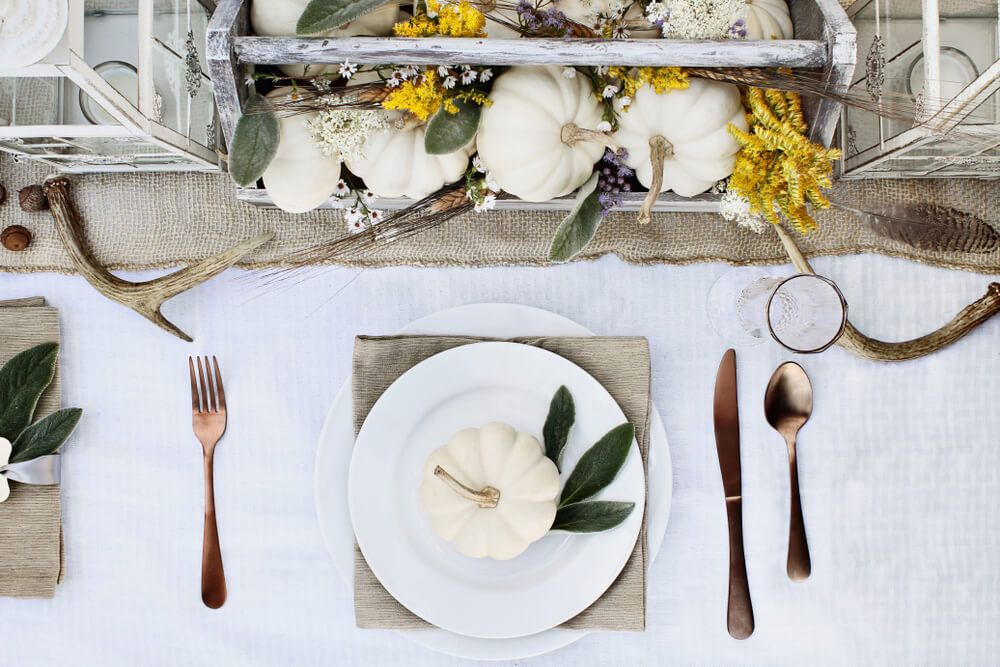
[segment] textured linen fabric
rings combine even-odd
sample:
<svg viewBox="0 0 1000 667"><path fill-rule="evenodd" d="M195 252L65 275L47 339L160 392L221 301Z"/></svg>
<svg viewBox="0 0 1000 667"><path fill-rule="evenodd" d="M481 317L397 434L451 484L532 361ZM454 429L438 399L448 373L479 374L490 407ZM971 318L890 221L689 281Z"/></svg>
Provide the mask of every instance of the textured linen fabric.
<svg viewBox="0 0 1000 667"><path fill-rule="evenodd" d="M624 337L549 337L509 339L514 342L535 346L560 355L584 369L602 384L619 405L629 421L636 426L636 438L645 469L647 455L650 394L650 362L648 342L644 338ZM356 339L353 358L352 385L355 435L359 431L374 404L389 386L405 372L422 361L440 352L460 346L492 339L449 336L409 336L375 337L361 336ZM646 550L646 519L644 515L641 529L633 552L618 578L596 602L560 627L585 630L641 631L645 628ZM356 545L354 578L356 624L364 628L401 629L428 628L430 624L413 614L391 596L379 582Z"/></svg>
<svg viewBox="0 0 1000 667"><path fill-rule="evenodd" d="M187 263L212 255L264 231L274 231L276 238L247 257L241 266L249 268L275 267L288 254L347 234L340 210L325 210L295 215L238 202L227 174L107 174L74 177L71 194L83 217L87 240L97 259L108 268L137 269L159 268ZM566 212L492 211L486 214L467 214L418 235L338 258L338 264L359 267L399 265L434 266L545 265L553 233ZM632 212L610 215L578 259L591 260L609 253L635 264L723 261L735 264L781 264L788 259L775 233L758 234L735 226L715 214L655 213L654 224L638 225ZM820 230L799 241L803 251L810 256L875 252L938 265L988 273L1000 272L1000 250L986 254L945 253L919 250L878 236L857 216L839 209L817 213ZM874 180L837 183L831 198L854 207L918 201L949 205L997 224L996 202L1000 200L1000 180ZM0 207L0 228L17 223L31 229L36 240L26 252L0 254L0 272L73 271L47 212L24 214L13 200ZM13 165L7 156L0 155L0 178L15 201L18 188L44 180L48 170L32 163Z"/></svg>
<svg viewBox="0 0 1000 667"><path fill-rule="evenodd" d="M353 593L340 577L321 540L314 507L315 448L329 405L351 373L351 354L356 334L392 334L405 324L439 309L476 302L513 302L543 307L573 319L603 336L645 336L651 345L652 397L665 422L673 468L672 506L662 551L649 565L647 627L644 633L593 633L561 651L516 664L532 667L581 667L689 665L963 665L993 666L1000 651L1000 446L1000 319L990 320L964 340L930 357L894 365L861 360L836 347L812 357L793 356L771 342L738 351L746 553L757 631L744 642L726 634L728 531L712 424L712 398L716 369L727 344L715 335L705 313L708 288L729 267L713 265L638 267L608 258L548 268L313 269L293 281L266 285L260 277L235 270L166 303L165 315L196 337L192 345L173 338L129 310L98 296L82 278L51 275L0 275L0 299L42 294L61 313L63 401L86 413L63 457L63 519L69 559L66 578L52 600L0 599L1 663L18 667L317 667L362 665L456 667L474 664L425 650L392 631L359 630L354 623ZM860 330L882 339L899 340L932 331L983 292L989 277L868 255L815 260L815 270L838 281ZM219 611L201 604L202 452L191 431L187 355L219 354L230 408L229 428L216 453L216 501L230 599ZM807 582L790 582L785 573L788 518L788 476L786 448L762 415L763 389L776 366L789 358L802 363L814 386L815 408L799 439L800 484L813 570Z"/></svg>
<svg viewBox="0 0 1000 667"><path fill-rule="evenodd" d="M0 596L29 597L52 597L57 583L62 580L63 564L60 491L59 486L39 486L10 482L10 496L0 504ZM41 297L0 302L0 365L24 350L45 342L60 342L58 313L55 308L46 307ZM35 416L36 421L60 408L60 377L57 369L56 377L40 399Z"/></svg>

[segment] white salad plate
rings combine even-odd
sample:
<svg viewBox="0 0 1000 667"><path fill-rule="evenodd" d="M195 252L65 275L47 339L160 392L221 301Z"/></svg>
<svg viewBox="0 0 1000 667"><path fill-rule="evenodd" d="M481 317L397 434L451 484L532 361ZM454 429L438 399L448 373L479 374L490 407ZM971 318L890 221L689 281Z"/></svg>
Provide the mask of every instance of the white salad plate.
<svg viewBox="0 0 1000 667"><path fill-rule="evenodd" d="M59 44L67 27L69 10L67 0L0 0L0 71L28 66L44 58Z"/></svg>
<svg viewBox="0 0 1000 667"><path fill-rule="evenodd" d="M354 445L351 384L348 380L342 386L332 405L320 436L317 452L315 492L321 534L337 569L348 588L352 588L354 560L354 535L347 500L348 472ZM565 317L537 308L513 304L471 304L437 312L406 325L397 333L413 335L458 335L503 338L522 336L593 336L593 332ZM398 633L424 647L456 657L481 660L518 660L546 653L563 647L585 636L588 632L557 627L539 633L510 639L488 639L464 636L438 628L422 630L402 630ZM666 436L660 416L654 407L650 415L650 447L647 459L647 534L649 561L653 560L659 552L669 516L672 491L672 470Z"/></svg>
<svg viewBox="0 0 1000 667"><path fill-rule="evenodd" d="M618 475L596 498L636 503L634 510L619 527L589 535L552 530L515 558L503 561L465 556L435 533L418 497L428 457L459 431L496 421L510 424L519 432L540 435L553 394L562 386L568 387L576 405L576 419L563 454L563 483L580 456L606 433L627 420L617 402L599 382L577 365L545 349L511 342L482 342L442 351L409 369L388 387L372 407L358 434L349 472L348 497L355 536L365 560L382 585L402 605L434 626L470 637L503 639L535 634L561 624L588 608L616 579L632 553L640 531L645 498L645 482L641 456L635 441Z"/></svg>

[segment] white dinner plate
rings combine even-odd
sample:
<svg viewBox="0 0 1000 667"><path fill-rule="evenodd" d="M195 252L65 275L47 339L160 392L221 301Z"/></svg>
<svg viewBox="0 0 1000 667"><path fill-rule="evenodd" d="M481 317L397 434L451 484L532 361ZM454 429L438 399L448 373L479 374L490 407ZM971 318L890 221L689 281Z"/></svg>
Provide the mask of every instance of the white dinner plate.
<svg viewBox="0 0 1000 667"><path fill-rule="evenodd" d="M317 512L321 535L344 583L350 590L353 581L354 537L346 501L348 472L354 442L351 384L348 379L341 387L328 413L318 444L315 481ZM399 330L398 334L421 335L445 334L505 338L520 336L593 336L594 332L569 319L546 310L517 304L487 303L460 306L436 312L414 321ZM558 628L523 637L499 640L467 637L435 628L423 630L400 630L399 634L426 648L457 657L478 660L520 660L559 649L588 635L586 631ZM650 417L650 446L647 459L647 533L649 560L653 561L660 550L669 516L672 491L672 469L666 435L660 416L654 405Z"/></svg>
<svg viewBox="0 0 1000 667"><path fill-rule="evenodd" d="M369 567L388 592L410 611L437 627L471 637L502 639L534 634L555 627L585 610L614 582L631 555L640 531L645 497L644 466L635 440L623 468L597 498L635 503L635 509L621 525L601 533L585 534L551 531L517 557L506 561L465 556L434 532L418 498L427 458L460 430L498 420L537 437L541 432L552 396L560 386L568 387L576 405L576 419L564 452L563 484L579 457L612 428L628 421L615 400L597 380L566 358L538 347L508 342L483 342L442 351L411 368L388 387L371 409L358 434L350 467L348 492L355 537Z"/></svg>
<svg viewBox="0 0 1000 667"><path fill-rule="evenodd" d="M28 66L42 59L50 53L60 42L68 24L68 7L67 0L0 0L0 63L0 71Z"/></svg>

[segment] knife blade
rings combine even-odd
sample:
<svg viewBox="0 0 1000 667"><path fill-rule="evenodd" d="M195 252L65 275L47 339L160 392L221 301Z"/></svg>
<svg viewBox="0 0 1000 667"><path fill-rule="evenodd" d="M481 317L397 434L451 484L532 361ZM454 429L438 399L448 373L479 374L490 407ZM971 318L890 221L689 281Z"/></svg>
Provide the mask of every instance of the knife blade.
<svg viewBox="0 0 1000 667"><path fill-rule="evenodd" d="M729 584L727 615L727 628L730 635L737 639L746 639L754 632L754 620L748 582L743 544L739 415L737 393L736 356L735 350L729 348L724 355L720 364L715 387L714 408L714 421L717 450L726 502L730 547Z"/></svg>

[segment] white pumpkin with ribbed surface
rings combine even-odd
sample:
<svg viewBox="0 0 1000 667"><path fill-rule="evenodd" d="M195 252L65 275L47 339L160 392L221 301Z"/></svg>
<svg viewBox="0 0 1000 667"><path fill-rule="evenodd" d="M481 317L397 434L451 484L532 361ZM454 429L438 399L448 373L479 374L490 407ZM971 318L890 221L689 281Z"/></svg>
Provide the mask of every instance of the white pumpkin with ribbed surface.
<svg viewBox="0 0 1000 667"><path fill-rule="evenodd" d="M263 36L296 36L296 24L310 0L255 0L251 5L250 20L255 34ZM399 19L399 4L389 3L344 25L313 35L326 37L377 36L392 35L393 26ZM340 65L309 65L307 71L304 65L280 65L278 69L290 76L315 76L336 72Z"/></svg>
<svg viewBox="0 0 1000 667"><path fill-rule="evenodd" d="M602 106L593 93L589 80L581 74L572 79L563 76L563 68L555 66L518 66L511 68L497 78L490 94L492 104L483 109L477 142L480 158L503 190L526 201L542 202L571 193L590 178L595 164L603 154L604 146L596 141L567 139L567 130L574 128L595 131L602 118Z"/></svg>
<svg viewBox="0 0 1000 667"><path fill-rule="evenodd" d="M570 20L587 27L592 27L592 17L597 13L609 15L613 5L617 4L618 0L554 0L554 7L564 13ZM641 3L633 2L628 5L625 15L629 27L629 38L656 38L660 36L660 30L646 20Z"/></svg>
<svg viewBox="0 0 1000 667"><path fill-rule="evenodd" d="M654 166L651 157L651 140L659 137L666 140L666 157L662 169L662 183L657 192L672 190L681 196L689 197L702 193L718 181L731 175L740 146L726 128L730 123L742 129L747 129L747 122L739 91L736 86L691 77L689 88L657 94L650 86L644 86L636 94L630 108L619 115L619 128L614 137L628 152L627 165L634 169L640 183L649 189L654 182Z"/></svg>
<svg viewBox="0 0 1000 667"><path fill-rule="evenodd" d="M745 20L746 39L752 40L793 39L793 25L790 17L788 5L785 0L747 0L747 12Z"/></svg>
<svg viewBox="0 0 1000 667"><path fill-rule="evenodd" d="M559 493L559 473L554 463L546 457L538 439L525 433L519 433L509 425L494 422L477 429L465 429L453 436L446 445L434 451L427 460L419 493L422 506L436 534L455 546L464 555L475 558L489 557L500 561L516 557L548 532L555 518Z"/></svg>
<svg viewBox="0 0 1000 667"><path fill-rule="evenodd" d="M278 118L279 132L279 143L276 154L262 176L266 188L276 206L290 213L301 213L316 208L333 194L340 178L341 162L335 158L325 156L316 145L306 124L317 116L318 112L311 112ZM272 101L292 94L292 87L282 87L272 91L266 97Z"/></svg>
<svg viewBox="0 0 1000 667"><path fill-rule="evenodd" d="M367 188L377 195L384 197L404 197L420 199L462 178L466 172L471 155L475 152L475 140L459 151L441 155L428 154L424 147L427 124L405 123L399 127L403 114L395 111L386 111L392 124L389 128L377 131L368 137L364 150L365 158L349 160L346 164L353 173L363 179Z"/></svg>

